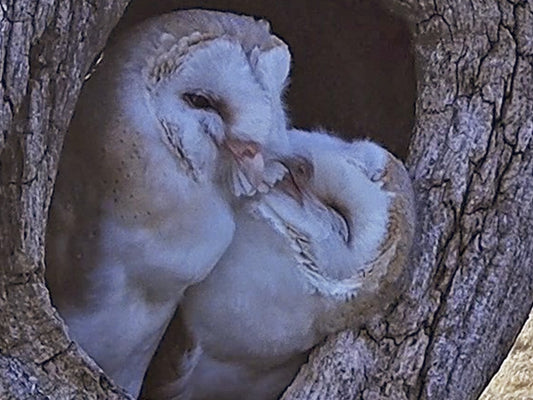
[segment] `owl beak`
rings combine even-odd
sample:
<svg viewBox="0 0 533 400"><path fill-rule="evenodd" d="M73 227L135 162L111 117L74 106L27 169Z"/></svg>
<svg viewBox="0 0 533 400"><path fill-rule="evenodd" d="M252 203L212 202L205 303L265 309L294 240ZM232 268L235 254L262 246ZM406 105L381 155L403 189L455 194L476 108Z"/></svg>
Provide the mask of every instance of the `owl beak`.
<svg viewBox="0 0 533 400"><path fill-rule="evenodd" d="M260 146L255 142L251 141L247 141L236 139L227 139L223 142L227 148L239 162L244 162L247 160L254 160L258 156L262 157L260 153Z"/></svg>
<svg viewBox="0 0 533 400"><path fill-rule="evenodd" d="M260 145L252 141L246 141L232 138L224 139L224 145L232 155L235 161L238 171L235 172L234 185L240 189L235 190L237 195L245 194L246 195L252 195L257 191L264 192L269 189L264 180L265 170L265 164Z"/></svg>
<svg viewBox="0 0 533 400"><path fill-rule="evenodd" d="M282 163L286 168L288 172L278 184L277 187L295 200L302 206L305 198L314 198L309 193L309 182L313 173L313 167L310 161L302 157L293 157L289 158L285 158Z"/></svg>

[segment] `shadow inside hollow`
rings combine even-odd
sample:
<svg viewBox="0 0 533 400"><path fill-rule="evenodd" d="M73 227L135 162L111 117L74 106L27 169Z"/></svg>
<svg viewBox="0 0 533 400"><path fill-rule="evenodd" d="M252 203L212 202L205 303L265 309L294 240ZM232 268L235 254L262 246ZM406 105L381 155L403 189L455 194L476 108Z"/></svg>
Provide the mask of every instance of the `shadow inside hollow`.
<svg viewBox="0 0 533 400"><path fill-rule="evenodd" d="M410 33L407 26L403 21L378 7L377 2L368 0L344 0L332 2L312 2L301 0L274 3L265 1L247 0L212 0L202 1L180 0L133 0L116 31L122 30L149 17L177 9L202 8L223 10L265 18L271 22L273 32L289 44L293 57L291 81L287 97L288 109L293 126L307 129L321 127L335 132L346 138L357 137L369 137L381 143L398 156L405 160L414 119L414 107L416 92L414 61L410 44Z"/></svg>

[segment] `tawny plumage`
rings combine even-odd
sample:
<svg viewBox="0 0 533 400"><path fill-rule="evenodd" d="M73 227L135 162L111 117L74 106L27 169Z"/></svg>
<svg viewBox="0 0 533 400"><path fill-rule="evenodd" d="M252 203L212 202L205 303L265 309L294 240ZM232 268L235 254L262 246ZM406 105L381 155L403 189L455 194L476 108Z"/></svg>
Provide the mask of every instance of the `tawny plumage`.
<svg viewBox="0 0 533 400"><path fill-rule="evenodd" d="M267 23L248 17L211 11L193 10L173 13L152 19L124 35L105 51L103 61L85 85L65 142L52 204L47 239L47 279L53 302L67 323L71 335L118 384L137 396L148 363L186 287L205 278L230 244L235 228L232 209L240 196L250 196L265 190L282 176L284 169L270 160L285 151L287 143L281 95L289 69L290 55L286 45L270 33Z"/></svg>
<svg viewBox="0 0 533 400"><path fill-rule="evenodd" d="M310 350L328 334L363 323L371 309L375 312L394 296L394 285L407 261L414 229L414 203L410 180L402 164L383 148L369 141L344 142L326 134L291 131L290 136L290 159L278 159L290 172L269 192L248 200L235 214L236 229L233 241L210 275L202 282L188 289L178 312L171 324L148 371L142 398L193 400L220 399L276 399L290 383Z"/></svg>

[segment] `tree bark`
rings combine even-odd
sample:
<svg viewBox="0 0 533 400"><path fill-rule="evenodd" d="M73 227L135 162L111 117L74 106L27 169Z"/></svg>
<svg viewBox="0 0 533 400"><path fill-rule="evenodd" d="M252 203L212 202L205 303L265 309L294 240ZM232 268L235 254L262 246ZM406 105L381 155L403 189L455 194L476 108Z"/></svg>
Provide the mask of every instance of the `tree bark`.
<svg viewBox="0 0 533 400"><path fill-rule="evenodd" d="M504 358L528 315L533 299L533 241L533 168L532 155L533 103L533 7L531 1L389 0L385 3L407 17L412 25L417 68L416 124L410 148L408 166L415 183L420 228L411 264L406 272L411 280L403 296L382 316L378 315L361 332L346 332L331 338L312 355L284 396L284 400L307 399L476 399Z"/></svg>
<svg viewBox="0 0 533 400"><path fill-rule="evenodd" d="M504 358L526 317L533 301L532 279L533 231L533 164L531 158L533 117L533 7L530 1L510 0L382 0L411 21L418 72L418 96L416 106L416 123L408 163L417 191L420 228L411 264L405 272L410 282L401 298L359 332L344 332L328 339L312 356L282 399L476 399ZM126 5L127 0L72 1L0 0L0 68L2 100L0 110L0 384L1 399L127 398L67 335L63 324L51 306L43 278L44 238L47 213L61 145L83 78Z"/></svg>
<svg viewBox="0 0 533 400"><path fill-rule="evenodd" d="M502 400L529 399L533 399L533 388L531 384L533 381L533 371L531 367L531 361L533 357L533 315L530 311L529 317L521 332L515 342L509 354L496 374L485 389L479 400L489 400L493 399Z"/></svg>
<svg viewBox="0 0 533 400"><path fill-rule="evenodd" d="M1 78L0 129L0 313L0 399L37 399L54 398L115 399L128 398L102 372L96 365L65 333L65 327L52 308L44 282L44 243L46 219L62 141L85 75L92 61L104 45L108 35L125 8L127 0L72 1L0 0L0 74Z"/></svg>

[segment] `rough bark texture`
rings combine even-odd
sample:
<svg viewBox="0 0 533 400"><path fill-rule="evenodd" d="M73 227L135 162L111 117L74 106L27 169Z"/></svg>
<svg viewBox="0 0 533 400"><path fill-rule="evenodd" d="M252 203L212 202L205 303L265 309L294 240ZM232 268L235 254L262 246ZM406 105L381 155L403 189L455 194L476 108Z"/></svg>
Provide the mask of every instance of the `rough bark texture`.
<svg viewBox="0 0 533 400"><path fill-rule="evenodd" d="M526 317L533 301L533 249L532 234L533 166L531 158L533 117L533 7L530 1L466 0L383 0L412 23L418 70L418 91L416 123L409 164L418 195L420 231L409 272L410 283L404 295L383 317L378 315L362 332L345 332L331 338L314 353L283 399L475 399L499 366ZM126 0L72 1L0 0L0 68L2 99L0 106L0 351L0 399L126 398L64 333L64 326L51 307L43 281L43 259L45 222L62 139L86 71L125 6Z"/></svg>
<svg viewBox="0 0 533 400"><path fill-rule="evenodd" d="M533 388L531 384L533 381L533 370L532 366L533 354L533 315L531 311L528 320L515 342L511 351L501 366L499 370L485 390L479 400L506 400L533 399Z"/></svg>
<svg viewBox="0 0 533 400"><path fill-rule="evenodd" d="M343 333L330 339L313 354L283 398L287 400L304 399L476 399L502 361L527 317L533 298L533 243L531 239L533 232L533 164L532 160L533 100L533 5L530 1L432 0L389 0L385 2L410 19L412 24L418 72L418 96L416 106L416 124L408 162L418 198L420 231L410 270L411 280L405 295L390 309L384 318L378 317L359 333Z"/></svg>
<svg viewBox="0 0 533 400"><path fill-rule="evenodd" d="M43 276L43 267L45 222L63 136L71 116L83 79L94 57L102 48L109 33L122 13L128 0L71 1L1 0L0 13L0 243L0 399L7 399L83 399L101 398L112 399L126 398L119 389L112 384L92 361L66 336L63 324L51 307Z"/></svg>

